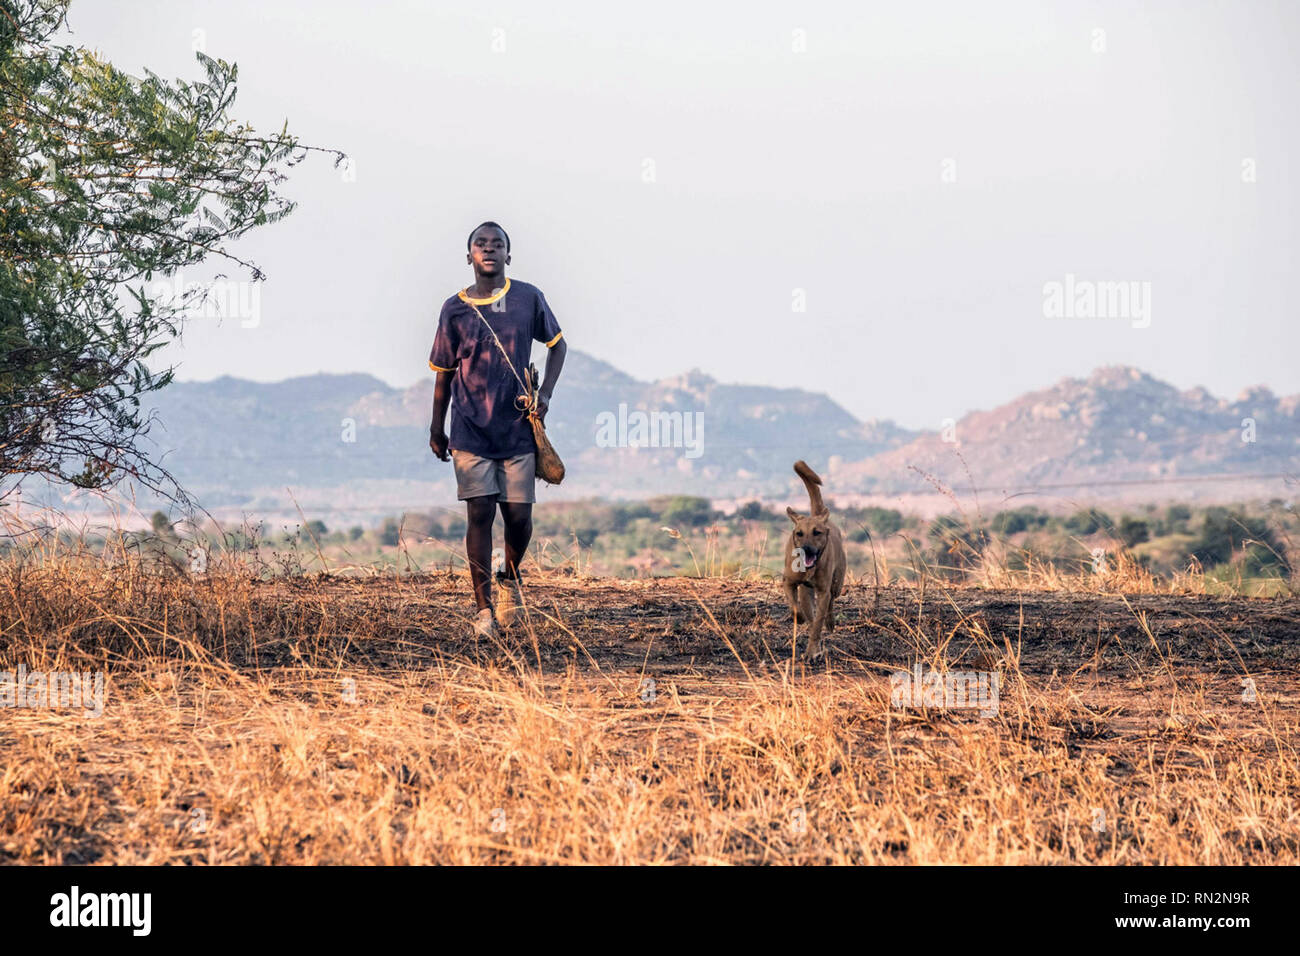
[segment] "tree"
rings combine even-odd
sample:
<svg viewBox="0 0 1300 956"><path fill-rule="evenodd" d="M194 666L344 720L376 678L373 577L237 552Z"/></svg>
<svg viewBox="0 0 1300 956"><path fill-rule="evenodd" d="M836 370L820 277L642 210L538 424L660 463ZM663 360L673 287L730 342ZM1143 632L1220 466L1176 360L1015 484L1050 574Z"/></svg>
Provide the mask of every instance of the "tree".
<svg viewBox="0 0 1300 956"><path fill-rule="evenodd" d="M163 511L155 511L151 517L151 526L155 534L161 537L169 537L174 536L174 528L171 522Z"/></svg>
<svg viewBox="0 0 1300 956"><path fill-rule="evenodd" d="M1251 516L1214 505L1206 510L1200 533L1190 552L1206 569L1240 560L1243 573L1249 576L1270 575L1288 576L1292 570L1285 550L1264 518Z"/></svg>
<svg viewBox="0 0 1300 956"><path fill-rule="evenodd" d="M849 539L858 543L885 538L898 532L902 528L904 523L902 514L894 509L888 509L877 506L868 506L860 510L860 522L848 517L848 523L859 525L848 532Z"/></svg>
<svg viewBox="0 0 1300 956"><path fill-rule="evenodd" d="M1076 512L1065 520L1064 525L1067 531L1077 535L1084 536L1093 534L1101 530L1113 527L1113 522L1105 513L1095 509L1085 509Z"/></svg>
<svg viewBox="0 0 1300 956"><path fill-rule="evenodd" d="M1160 524L1160 531L1165 534L1184 533L1188 532L1188 524L1192 516L1191 508L1181 504L1169 505L1165 513L1165 518Z"/></svg>
<svg viewBox="0 0 1300 956"><path fill-rule="evenodd" d="M654 513L650 507L642 502L627 504L614 504L609 511L610 530L616 533L623 533L631 523L639 519L653 517Z"/></svg>
<svg viewBox="0 0 1300 956"><path fill-rule="evenodd" d="M1036 507L1027 506L1021 508L998 512L994 517L992 523L994 530L1005 536L1013 535L1041 528L1047 524L1049 516Z"/></svg>
<svg viewBox="0 0 1300 956"><path fill-rule="evenodd" d="M939 569L962 569L974 566L988 546L988 535L982 528L972 527L965 519L952 515L941 515L932 522L927 533L932 544Z"/></svg>
<svg viewBox="0 0 1300 956"><path fill-rule="evenodd" d="M670 498L665 502L661 517L665 524L675 527L680 525L699 526L707 524L714 519L715 513L708 498L683 495L677 495Z"/></svg>
<svg viewBox="0 0 1300 956"><path fill-rule="evenodd" d="M889 537L902 529L904 523L902 514L895 509L889 509L876 506L867 506L863 511L863 522L879 538Z"/></svg>
<svg viewBox="0 0 1300 956"><path fill-rule="evenodd" d="M148 293L145 284L212 257L227 260L260 282L261 270L230 252L230 244L253 228L277 221L294 208L275 188L308 152L287 130L263 137L228 115L236 93L237 66L196 53L207 79L169 82L146 70L144 79L128 75L87 50L58 41L70 0L0 0L0 479L37 474L83 487L104 487L128 476L153 490L184 497L167 472L140 447L149 425L139 399L171 382L173 369L149 370L145 359L179 332L183 314L206 297L200 288L169 300Z"/></svg>
<svg viewBox="0 0 1300 956"><path fill-rule="evenodd" d="M1130 548L1150 540L1150 527L1147 521L1128 516L1124 516L1121 520L1117 532L1120 539L1126 547Z"/></svg>

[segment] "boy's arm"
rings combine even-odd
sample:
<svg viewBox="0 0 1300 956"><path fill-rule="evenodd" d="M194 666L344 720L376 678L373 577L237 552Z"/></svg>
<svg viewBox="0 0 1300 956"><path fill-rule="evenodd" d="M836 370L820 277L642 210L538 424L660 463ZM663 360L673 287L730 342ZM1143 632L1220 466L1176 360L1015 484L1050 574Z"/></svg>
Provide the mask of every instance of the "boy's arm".
<svg viewBox="0 0 1300 956"><path fill-rule="evenodd" d="M451 381L455 373L449 370L437 370L432 407L432 418L430 432L430 446L435 455L443 461L449 460L448 437L444 429L449 402Z"/></svg>
<svg viewBox="0 0 1300 956"><path fill-rule="evenodd" d="M547 350L547 356L542 383L539 387L539 393L537 401L537 415L544 424L546 413L549 407L549 401L562 370L567 350L567 345L562 337L552 347Z"/></svg>
<svg viewBox="0 0 1300 956"><path fill-rule="evenodd" d="M450 399L450 388L452 379L456 373L459 336L453 323L449 321L448 305L444 304L429 359L429 366L436 374L430 432L430 446L434 454L443 461L449 460L448 446L449 442L445 430L445 421Z"/></svg>

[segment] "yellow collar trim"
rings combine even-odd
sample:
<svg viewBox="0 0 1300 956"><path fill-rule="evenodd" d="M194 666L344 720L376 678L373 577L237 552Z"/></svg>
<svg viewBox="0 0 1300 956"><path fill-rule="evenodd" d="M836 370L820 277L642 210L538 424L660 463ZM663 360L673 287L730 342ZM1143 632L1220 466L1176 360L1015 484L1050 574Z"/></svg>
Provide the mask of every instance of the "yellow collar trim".
<svg viewBox="0 0 1300 956"><path fill-rule="evenodd" d="M472 298L467 295L467 289L459 291L458 295L461 300L472 305L489 305L494 303L504 297L508 292L510 288L510 278L507 277L503 288L493 296L485 298Z"/></svg>

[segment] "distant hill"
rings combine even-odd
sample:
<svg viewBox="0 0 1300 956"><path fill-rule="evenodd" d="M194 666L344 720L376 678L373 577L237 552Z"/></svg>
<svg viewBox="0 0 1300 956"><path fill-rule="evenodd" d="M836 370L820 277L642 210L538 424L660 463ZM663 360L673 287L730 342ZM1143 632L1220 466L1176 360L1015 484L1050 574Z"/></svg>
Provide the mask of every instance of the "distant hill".
<svg viewBox="0 0 1300 956"><path fill-rule="evenodd" d="M285 488L316 506L371 510L418 505L422 499L456 500L450 467L434 458L427 447L433 383L431 376L401 390L371 376L319 374L266 384L226 377L207 382L176 382L155 396L150 443L171 470L209 508L246 508L252 511L288 504ZM547 429L571 475L560 488L543 488L544 497L637 497L665 492L759 497L785 494L790 463L797 457L824 462L833 454L862 459L902 445L919 435L888 422L863 423L826 396L805 390L722 384L698 371L654 382L642 382L582 352L570 350ZM659 434L680 440L676 447L607 447L598 444L600 418L629 420L639 411L681 416L681 427ZM703 427L698 432L686 424L698 415Z"/></svg>
<svg viewBox="0 0 1300 956"><path fill-rule="evenodd" d="M1099 369L1085 379L1070 378L988 411L973 412L961 419L949 433L925 433L899 448L842 466L835 474L836 485L858 491L919 489L927 483L921 470L951 486L1010 492L1048 486L1089 486L1104 482L1167 482L1211 476L1300 473L1300 394L1278 399L1265 387L1252 388L1231 401L1214 397L1201 387L1183 392L1132 367L1115 366Z"/></svg>
<svg viewBox="0 0 1300 956"><path fill-rule="evenodd" d="M722 384L697 370L654 382L641 382L584 353L570 350L558 393L547 419L548 434L572 473L575 488L616 497L673 491L702 494L781 494L786 486L785 473L796 458L825 461L833 454L861 459L901 445L920 434L889 423L862 423L827 396L798 389ZM377 390L353 403L348 411L369 429L418 429L418 451L427 457L427 433L431 410L433 380L428 378L405 390ZM631 419L636 411L698 416L703 429L698 432L683 418L680 430L670 428L669 435L683 439L679 447L610 447L601 445L601 415L614 422Z"/></svg>
<svg viewBox="0 0 1300 956"><path fill-rule="evenodd" d="M1003 492L1102 482L1152 482L1220 475L1300 474L1300 396L1278 398L1265 388L1253 388L1230 402L1198 389L1182 392L1134 368L1110 367L1030 393L995 409L967 414L948 432L914 432L887 421L861 422L827 396L805 390L719 383L698 370L652 382L640 381L582 352L571 351L547 427L570 472L561 488L539 486L539 501L592 496L631 498L667 493L698 494L718 499L783 498L799 493L790 463L803 457L824 473L830 495L903 495L934 491L922 471L952 489ZM167 465L207 508L255 513L292 507L287 490L311 510L371 516L424 507L457 507L450 466L434 459L427 445L433 378L396 389L371 376L319 374L268 384L227 377L208 382L176 382L156 396L150 440ZM632 426L637 411L682 416L671 423L702 421L702 432L680 431L678 447L603 447L601 437L619 436L612 422Z"/></svg>

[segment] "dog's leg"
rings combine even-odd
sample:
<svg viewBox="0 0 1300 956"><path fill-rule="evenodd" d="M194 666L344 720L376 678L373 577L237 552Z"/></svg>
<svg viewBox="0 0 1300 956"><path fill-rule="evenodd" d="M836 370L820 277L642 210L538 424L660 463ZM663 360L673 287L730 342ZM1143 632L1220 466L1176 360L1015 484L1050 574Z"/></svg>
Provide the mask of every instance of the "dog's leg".
<svg viewBox="0 0 1300 956"><path fill-rule="evenodd" d="M799 618L801 622L810 624L815 620L814 595L814 591L812 587L808 585L801 585L799 588Z"/></svg>
<svg viewBox="0 0 1300 956"><path fill-rule="evenodd" d="M835 599L839 597L842 592L845 574L842 562L836 569L832 577L832 583L827 620L826 630L832 632L835 628L837 619L834 604Z"/></svg>
<svg viewBox="0 0 1300 956"><path fill-rule="evenodd" d="M784 587L788 602L796 627L801 623L801 619L799 607L799 584L788 581L784 581ZM810 618L806 618L803 620L810 620Z"/></svg>
<svg viewBox="0 0 1300 956"><path fill-rule="evenodd" d="M811 661L815 661L823 657L824 649L821 634L831 612L833 596L829 587L818 591L816 612L810 629L808 643L805 653L806 658Z"/></svg>

